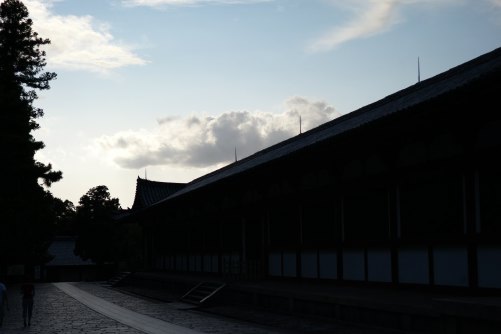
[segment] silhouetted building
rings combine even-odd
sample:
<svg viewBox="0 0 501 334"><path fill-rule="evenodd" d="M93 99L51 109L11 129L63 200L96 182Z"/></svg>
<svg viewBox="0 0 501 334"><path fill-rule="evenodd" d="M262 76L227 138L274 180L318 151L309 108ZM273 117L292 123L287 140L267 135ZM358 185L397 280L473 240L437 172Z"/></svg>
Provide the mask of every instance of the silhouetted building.
<svg viewBox="0 0 501 334"><path fill-rule="evenodd" d="M186 183L161 182L144 179L138 177L136 183L136 188L134 201L131 209L123 212L115 217L115 219L125 221L136 223L141 223L143 226L145 222L141 220L130 219L131 215L133 217L140 216L144 210L146 210L153 205L169 197L186 186ZM153 237L149 233L155 233L147 229L148 233L143 233L144 245L144 250L142 256L140 256L148 267L153 267L153 258L156 257L152 252L154 248L152 244Z"/></svg>
<svg viewBox="0 0 501 334"><path fill-rule="evenodd" d="M74 254L76 237L70 236L56 236L48 250L53 259L46 264L42 266L41 279L52 282L69 281L87 281L96 280L98 276L97 266L92 260L83 260L78 256Z"/></svg>
<svg viewBox="0 0 501 334"><path fill-rule="evenodd" d="M136 191L134 200L132 210L138 210L146 208L158 202L159 201L167 198L171 195L183 188L187 184L183 183L161 182L144 179L138 177L136 184Z"/></svg>
<svg viewBox="0 0 501 334"><path fill-rule="evenodd" d="M482 288L501 288L501 178L499 158L501 139L501 48L400 91L374 103L194 180L156 203L140 202L141 209L128 218L142 223L145 233L145 255L152 270L236 275L339 282Z"/></svg>

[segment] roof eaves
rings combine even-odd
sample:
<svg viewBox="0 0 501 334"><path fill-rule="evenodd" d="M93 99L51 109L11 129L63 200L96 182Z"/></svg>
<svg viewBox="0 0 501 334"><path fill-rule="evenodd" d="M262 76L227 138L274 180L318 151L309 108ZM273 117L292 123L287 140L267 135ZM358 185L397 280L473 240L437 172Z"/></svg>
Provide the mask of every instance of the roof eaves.
<svg viewBox="0 0 501 334"><path fill-rule="evenodd" d="M483 75L492 71L501 69L501 47L495 50L414 85L397 92L348 114L344 115L302 134L289 139L258 152L246 158L196 179L187 184L184 188L168 197L154 204L159 205L190 192L226 178L243 172L268 162L285 156L314 144L334 137L398 112L402 111L456 89L476 80Z"/></svg>

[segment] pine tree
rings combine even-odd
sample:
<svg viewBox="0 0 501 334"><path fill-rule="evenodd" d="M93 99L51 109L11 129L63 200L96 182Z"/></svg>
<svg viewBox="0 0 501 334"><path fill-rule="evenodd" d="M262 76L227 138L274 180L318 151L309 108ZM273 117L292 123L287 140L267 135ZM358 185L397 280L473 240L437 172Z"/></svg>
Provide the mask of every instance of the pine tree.
<svg viewBox="0 0 501 334"><path fill-rule="evenodd" d="M53 72L44 72L46 53L40 48L51 42L47 39L42 39L32 29L32 21L25 5L19 0L4 0L0 5L0 174L3 181L0 185L0 268L10 264L37 264L46 260L46 251L50 237L54 215L51 209L53 197L43 188L61 179L63 174L59 171L53 171L50 164L46 165L35 160L35 153L44 147L43 142L34 139L32 132L40 127L36 120L43 115L43 111L32 104L38 98L35 90L45 90L50 88L49 82L57 77Z"/></svg>

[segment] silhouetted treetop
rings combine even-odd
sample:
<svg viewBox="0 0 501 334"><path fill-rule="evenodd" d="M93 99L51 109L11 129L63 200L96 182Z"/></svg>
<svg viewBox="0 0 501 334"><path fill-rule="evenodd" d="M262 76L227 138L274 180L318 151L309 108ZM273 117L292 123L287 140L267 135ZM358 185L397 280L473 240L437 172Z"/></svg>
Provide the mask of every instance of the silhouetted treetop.
<svg viewBox="0 0 501 334"><path fill-rule="evenodd" d="M46 64L45 58L46 54L40 47L50 43L49 39L40 38L37 33L32 30L32 21L29 17L27 8L20 0L5 0L0 5L0 47L2 51L0 54L0 72L3 80L11 81L35 89L50 89L49 82L56 77L56 73L50 72L42 72ZM36 93L27 94L26 98L32 100L36 98Z"/></svg>
<svg viewBox="0 0 501 334"><path fill-rule="evenodd" d="M113 220L113 216L121 209L118 198L112 198L107 187L103 185L92 188L80 198L79 203L76 209L76 226L78 237L75 249L75 254L80 256L84 260L91 259L100 265L115 259L115 244L114 240L116 235L117 223Z"/></svg>

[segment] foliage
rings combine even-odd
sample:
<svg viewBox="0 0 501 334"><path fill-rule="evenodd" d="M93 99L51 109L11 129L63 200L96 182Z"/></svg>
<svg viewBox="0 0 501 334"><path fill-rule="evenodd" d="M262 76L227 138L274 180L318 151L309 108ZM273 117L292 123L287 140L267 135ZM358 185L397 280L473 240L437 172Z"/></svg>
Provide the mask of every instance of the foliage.
<svg viewBox="0 0 501 334"><path fill-rule="evenodd" d="M54 226L56 235L60 235L71 236L76 234L75 226L76 210L75 206L71 201L67 200L62 200L58 198L53 198L53 208L55 215L55 219Z"/></svg>
<svg viewBox="0 0 501 334"><path fill-rule="evenodd" d="M76 226L78 237L76 244L75 253L85 260L90 259L100 265L109 262L113 262L117 259L114 247L117 236L116 230L117 224L113 217L120 209L119 199L112 198L106 186L101 185L90 189L85 195L80 198L79 203L76 209Z"/></svg>
<svg viewBox="0 0 501 334"><path fill-rule="evenodd" d="M54 218L52 207L52 196L41 185L49 186L62 178L60 171L53 171L50 164L46 165L35 160L35 153L44 147L43 142L35 140L31 132L39 128L36 119L43 116L43 111L32 104L37 98L36 90L50 89L49 82L56 78L56 73L44 72L46 53L40 48L51 42L47 39L42 39L32 29L32 21L24 4L18 0L4 0L0 5L0 150L3 154L0 170L3 180L0 190L0 210L1 214L0 225L0 266L16 263L40 263L46 260L45 254L52 232L51 228Z"/></svg>
<svg viewBox="0 0 501 334"><path fill-rule="evenodd" d="M143 262L142 252L143 248L142 239L143 239L142 228L136 223L119 223L118 221L116 230L115 245L114 249L115 257L122 267L121 270L125 270L134 271L142 268Z"/></svg>

